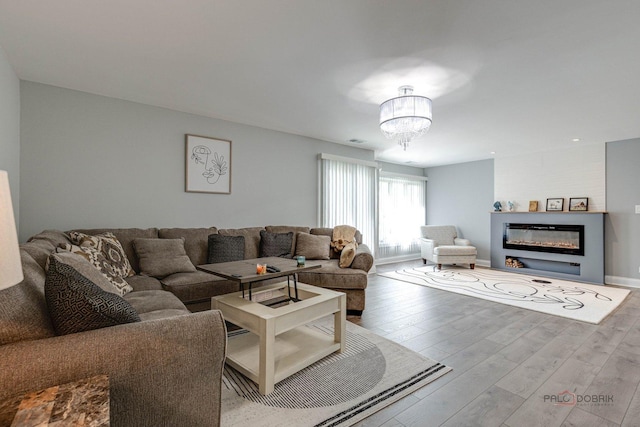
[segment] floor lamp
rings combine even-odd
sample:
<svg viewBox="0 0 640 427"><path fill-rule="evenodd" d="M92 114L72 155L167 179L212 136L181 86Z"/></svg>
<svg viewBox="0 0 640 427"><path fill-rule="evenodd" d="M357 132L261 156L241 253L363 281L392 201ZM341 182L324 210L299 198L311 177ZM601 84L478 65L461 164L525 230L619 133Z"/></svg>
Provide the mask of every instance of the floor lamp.
<svg viewBox="0 0 640 427"><path fill-rule="evenodd" d="M21 263L15 222L14 217L8 178L8 172L0 170L0 290L13 286L23 280L23 273Z"/></svg>

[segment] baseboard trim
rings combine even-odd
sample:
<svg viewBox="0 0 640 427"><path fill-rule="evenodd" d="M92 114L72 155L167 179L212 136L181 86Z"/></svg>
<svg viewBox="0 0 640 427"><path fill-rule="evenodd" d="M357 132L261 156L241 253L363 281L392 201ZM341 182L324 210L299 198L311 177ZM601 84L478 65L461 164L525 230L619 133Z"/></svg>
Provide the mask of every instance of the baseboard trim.
<svg viewBox="0 0 640 427"><path fill-rule="evenodd" d="M490 262L490 260L485 260L477 259L476 261L476 265L479 266L487 268L489 268L491 267Z"/></svg>
<svg viewBox="0 0 640 427"><path fill-rule="evenodd" d="M605 275L605 284L610 285L616 285L634 288L640 288L640 279L629 278L625 277Z"/></svg>
<svg viewBox="0 0 640 427"><path fill-rule="evenodd" d="M411 254L407 255L404 255L392 257L384 258L378 258L374 261L376 265L382 265L394 263L412 261L421 259L419 254Z"/></svg>

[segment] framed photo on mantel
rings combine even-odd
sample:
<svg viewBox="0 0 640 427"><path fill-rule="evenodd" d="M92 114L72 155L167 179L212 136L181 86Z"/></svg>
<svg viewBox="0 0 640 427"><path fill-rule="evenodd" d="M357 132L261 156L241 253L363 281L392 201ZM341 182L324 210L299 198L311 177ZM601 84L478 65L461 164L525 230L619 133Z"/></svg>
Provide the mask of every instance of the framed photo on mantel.
<svg viewBox="0 0 640 427"><path fill-rule="evenodd" d="M538 201L529 201L529 212L537 212L538 210Z"/></svg>
<svg viewBox="0 0 640 427"><path fill-rule="evenodd" d="M588 197L583 197L585 198L570 198L569 209L569 211L587 211L588 209Z"/></svg>
<svg viewBox="0 0 640 427"><path fill-rule="evenodd" d="M564 207L564 198L548 198L547 201L546 207L546 211L558 212L562 212Z"/></svg>

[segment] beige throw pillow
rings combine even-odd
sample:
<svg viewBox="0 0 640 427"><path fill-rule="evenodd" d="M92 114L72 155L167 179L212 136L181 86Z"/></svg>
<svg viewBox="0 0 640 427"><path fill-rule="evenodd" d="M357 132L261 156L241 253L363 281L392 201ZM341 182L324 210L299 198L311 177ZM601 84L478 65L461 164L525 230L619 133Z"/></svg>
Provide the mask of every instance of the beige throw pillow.
<svg viewBox="0 0 640 427"><path fill-rule="evenodd" d="M330 260L330 247L331 239L329 236L315 235L307 234L309 233L297 232L295 256L304 256L308 260Z"/></svg>
<svg viewBox="0 0 640 427"><path fill-rule="evenodd" d="M184 238L174 239L148 238L137 238L133 240L133 245L139 260L141 270L140 274L161 279L172 274L183 272L195 272L196 269L187 255L184 246Z"/></svg>
<svg viewBox="0 0 640 427"><path fill-rule="evenodd" d="M346 268L350 267L355 257L356 253L356 244L353 242L348 244L342 249L339 264L340 268Z"/></svg>

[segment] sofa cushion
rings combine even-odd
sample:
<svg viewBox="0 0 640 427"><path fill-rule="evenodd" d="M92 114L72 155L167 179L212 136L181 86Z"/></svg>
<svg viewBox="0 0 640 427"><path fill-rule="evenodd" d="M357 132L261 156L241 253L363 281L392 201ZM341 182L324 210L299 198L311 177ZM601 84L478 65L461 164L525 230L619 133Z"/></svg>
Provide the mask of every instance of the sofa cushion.
<svg viewBox="0 0 640 427"><path fill-rule="evenodd" d="M291 254L294 254L297 242L297 233L301 232L309 234L310 229L309 227L301 226L274 226L270 225L265 227L265 230L271 233L286 233L291 232L293 233L293 237L291 250Z"/></svg>
<svg viewBox="0 0 640 427"><path fill-rule="evenodd" d="M24 277L23 281L16 285L0 291L0 346L19 341L34 340L55 336L55 332L48 312L44 295L45 271L33 257L24 249L32 243L27 243L20 246L21 263Z"/></svg>
<svg viewBox="0 0 640 427"><path fill-rule="evenodd" d="M83 233L72 231L69 234L71 242L81 247L90 247L100 252L111 266L112 271L123 278L131 276L135 274L126 255L122 246L113 233L108 232L96 235L88 235Z"/></svg>
<svg viewBox="0 0 640 427"><path fill-rule="evenodd" d="M260 245L260 257L275 257L292 258L292 252L291 252L293 237L293 232L281 233L273 233L263 230L260 233L261 238Z"/></svg>
<svg viewBox="0 0 640 427"><path fill-rule="evenodd" d="M134 247L140 263L141 273L139 274L158 278L162 278L175 273L182 272L193 272L197 271L184 250L184 238L174 239L152 239L138 238L133 241Z"/></svg>
<svg viewBox="0 0 640 427"><path fill-rule="evenodd" d="M209 299L213 296L239 291L239 285L235 282L207 273L199 271L191 273L177 273L166 277L161 280L164 289L176 295L182 302L187 303L195 302Z"/></svg>
<svg viewBox="0 0 640 427"><path fill-rule="evenodd" d="M458 256L477 255L477 249L472 246L462 246L447 245L435 247L433 251L434 255L443 256Z"/></svg>
<svg viewBox="0 0 640 427"><path fill-rule="evenodd" d="M355 257L356 253L356 244L352 242L345 245L340 254L339 268L346 268L350 267Z"/></svg>
<svg viewBox="0 0 640 427"><path fill-rule="evenodd" d="M136 238L158 238L158 229L156 228L141 229L137 228L105 228L103 229L79 229L73 230L86 234L93 235L102 234L108 232L114 234L122 246L133 269L137 273L141 272L133 244L133 240Z"/></svg>
<svg viewBox="0 0 640 427"><path fill-rule="evenodd" d="M244 259L245 251L245 241L244 236L226 236L218 234L213 234L208 237L208 256L206 262L210 264L215 263L228 262L242 260Z"/></svg>
<svg viewBox="0 0 640 427"><path fill-rule="evenodd" d="M86 246L82 247L71 244L66 244L58 249L75 254L84 258L112 284L118 290L117 294L122 295L133 290L120 274L120 270L113 270L113 264L106 259L102 252L91 246Z"/></svg>
<svg viewBox="0 0 640 427"><path fill-rule="evenodd" d="M55 329L58 335L63 335L140 321L140 318L131 305L121 297L113 293L105 291L79 272L69 265L59 261L52 255L47 272L45 283L45 296L49 312Z"/></svg>
<svg viewBox="0 0 640 427"><path fill-rule="evenodd" d="M331 247L330 246L331 239L329 236L319 235L313 235L306 233L299 232L297 234L295 254L297 256L305 256L306 259L311 260L329 260Z"/></svg>
<svg viewBox="0 0 640 427"><path fill-rule="evenodd" d="M105 291L113 293L122 296L134 290L123 278L121 286L115 284L97 268L88 261L86 257L77 253L66 251L58 248L58 252L50 254L47 270L52 258L55 258L58 262L69 266Z"/></svg>
<svg viewBox="0 0 640 427"><path fill-rule="evenodd" d="M322 264L322 268L306 271L298 272L298 278L299 282L306 283L312 285L335 290L346 289L362 290L367 288L367 273L361 270L348 268L344 269L339 267L338 260L332 260L328 261L320 261Z"/></svg>
<svg viewBox="0 0 640 427"><path fill-rule="evenodd" d="M207 263L208 251L208 235L217 234L217 228L213 227L209 228L163 228L159 229L158 234L160 238L167 239L184 238L185 240L184 246L187 255L195 266Z"/></svg>
<svg viewBox="0 0 640 427"><path fill-rule="evenodd" d="M135 275L125 279L130 286L132 287L134 292L138 291L151 290L162 290L163 288L161 282L157 278L148 276L139 275Z"/></svg>
<svg viewBox="0 0 640 427"><path fill-rule="evenodd" d="M260 231L265 229L262 227L250 227L252 228L229 229L222 229L218 230L219 235L236 236L244 236L245 240L245 259L251 259L258 258L259 254L260 238Z"/></svg>
<svg viewBox="0 0 640 427"><path fill-rule="evenodd" d="M127 295L124 298L136 311L143 321L168 317L191 313L177 297L171 293L163 290L148 290L144 291L134 292Z"/></svg>

